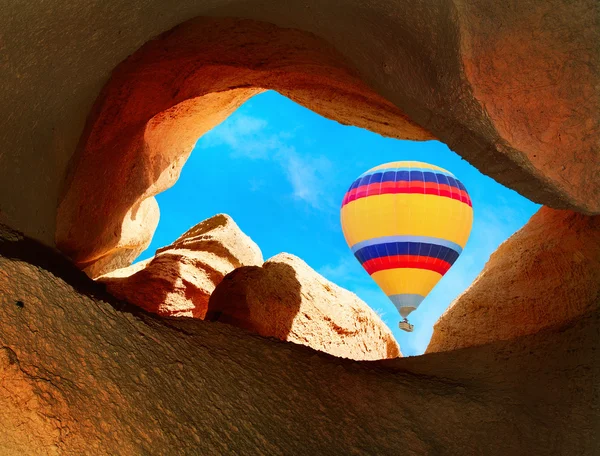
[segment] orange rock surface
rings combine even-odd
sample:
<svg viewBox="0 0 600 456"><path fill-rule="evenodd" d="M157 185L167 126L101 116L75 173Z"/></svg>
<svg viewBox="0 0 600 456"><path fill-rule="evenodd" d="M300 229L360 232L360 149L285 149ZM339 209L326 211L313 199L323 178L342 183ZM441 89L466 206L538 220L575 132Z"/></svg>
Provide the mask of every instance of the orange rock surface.
<svg viewBox="0 0 600 456"><path fill-rule="evenodd" d="M143 46L135 56L119 65L101 94L84 137L85 145L69 179L68 189L58 208L56 241L58 248L71 257L79 267L108 272L111 265L121 265L131 258L131 251L147 246L155 229L157 218L143 209L155 206L154 196L173 185L198 138L225 119L247 99L267 89L273 89L323 115L344 123L372 129L388 136L417 140L432 139L432 135L410 120L395 106L368 87L333 48L311 34L258 22L224 19L218 21L200 18L182 26ZM95 179L100 168L109 180Z"/></svg>
<svg viewBox="0 0 600 456"><path fill-rule="evenodd" d="M389 329L374 311L354 294L332 283L310 268L304 261L290 254L282 253L271 258L261 267L242 267L227 275L215 290L210 299L206 319L231 324L264 336L268 336L304 345L336 356L360 360L370 360L401 357L398 345Z"/></svg>
<svg viewBox="0 0 600 456"><path fill-rule="evenodd" d="M437 321L427 352L440 352L509 339L538 332L544 328L563 325L573 319L598 309L600 302L600 216L587 216L569 211L563 211L542 207L523 228L506 241L493 253L481 274L474 282L450 307Z"/></svg>
<svg viewBox="0 0 600 456"><path fill-rule="evenodd" d="M165 316L183 316L204 318L210 295L226 274L241 266L260 265L263 261L259 247L241 231L235 222L226 214L219 214L198 224L185 233L171 245L159 249L153 258L102 276L98 280L106 285L108 291L118 297L139 306L148 311Z"/></svg>
<svg viewBox="0 0 600 456"><path fill-rule="evenodd" d="M399 23L382 30L407 32L391 42L402 50L364 62L374 52L357 49L369 40L363 39L344 54L319 34L254 20L203 17L190 20L147 42L115 68L96 101L65 179L56 218L55 245L84 269L101 262L103 270L126 263L132 252L148 244L156 222L141 209L152 206L154 196L174 184L197 139L219 123L253 95L270 88L326 117L395 138L422 140L439 138L484 172L534 200L559 208L578 209L590 214L600 213L600 186L598 177L600 123L598 113L597 72L598 51L586 44L598 37L592 1L528 7L501 3L489 9L485 0L467 4L443 2L445 6L416 8L422 16L418 28ZM401 21L414 15L407 5L393 4L394 12L383 16ZM346 48L348 40L335 36L335 44ZM497 17L505 25L501 34L496 30ZM530 29L539 31L535 40L529 40ZM580 25L570 17L587 17ZM95 179L100 170L105 179ZM399 12L408 7L411 14Z"/></svg>
<svg viewBox="0 0 600 456"><path fill-rule="evenodd" d="M438 138L488 176L537 202L590 214L600 214L599 148L600 6L597 0L499 1L482 0L414 1L233 0L127 1L50 0L43 2L5 2L0 19L0 100L5 108L0 116L0 220L44 242L47 248L0 226L0 454L311 454L590 455L598 453L600 353L597 260L598 219L543 208L527 227L501 248L476 283L441 320L436 334L439 353L377 362L359 362L331 357L303 346L265 339L234 327L192 319L158 318L111 296L89 277L122 267L149 243L159 215L153 196L173 184L196 139L225 118L244 100L266 88L274 89L321 114L392 137L416 139ZM75 266L49 247L56 246L73 260Z"/></svg>
<svg viewBox="0 0 600 456"><path fill-rule="evenodd" d="M597 430L600 425L598 391L600 340L598 310L556 330L456 351L381 361L356 361L333 357L300 345L260 337L233 326L194 319L161 318L109 296L96 283L55 252L27 239L5 234L0 225L0 454L5 455L257 455L471 455L500 456L526 454L543 456L596 454L600 442Z"/></svg>

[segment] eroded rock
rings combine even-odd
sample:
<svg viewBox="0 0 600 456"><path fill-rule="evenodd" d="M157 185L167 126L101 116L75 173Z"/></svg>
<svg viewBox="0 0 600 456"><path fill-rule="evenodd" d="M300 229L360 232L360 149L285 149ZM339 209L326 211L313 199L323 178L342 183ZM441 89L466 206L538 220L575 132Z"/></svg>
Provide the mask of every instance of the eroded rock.
<svg viewBox="0 0 600 456"><path fill-rule="evenodd" d="M361 0L348 1L343 16L317 0L287 2L279 13L268 13L267 4L252 4L228 18L202 18L198 11L178 27L162 23L149 35L137 37L116 59L99 59L82 47L78 55L93 55L94 74L108 82L97 99L81 137L71 132L71 140L81 147L60 149L62 160L70 163L62 194L51 198L59 201L55 238L56 246L82 268L93 262L127 262L132 249L128 221L133 209L173 185L197 139L218 124L254 94L273 89L321 115L391 137L415 140L440 139L481 171L540 204L600 214L598 71L598 48L588 44L598 42L597 4L594 0L545 2L534 7L522 2L499 2L491 8L487 1L462 2L444 1L433 8L428 1L392 3L385 12ZM16 205L14 195L0 200L7 214L22 219L14 226L29 227L25 220L41 218L39 191L21 191ZM6 150L31 153L22 168L44 169L33 165L53 148L44 142L33 156L28 129L22 144L7 143ZM21 95L5 105L15 106L12 113L27 112L32 105L63 106L59 101L47 97L55 91L45 88L20 109ZM9 173L0 182L8 190L42 178L28 179ZM149 242L153 229L150 222L138 232L137 246ZM68 66L71 78L91 71ZM43 119L26 119L21 124L43 124ZM79 116L61 121L76 126ZM21 93L6 83L8 95ZM30 193L36 196L32 204L22 198ZM88 80L80 80L78 87L89 87ZM123 35L111 50L126 42ZM18 127L6 134L12 140ZM111 18L107 30L119 22ZM315 24L314 17L329 18ZM193 8L201 8L202 2L194 2ZM12 169L14 157L5 166ZM101 26L92 33L102 35ZM63 110L54 117L64 119ZM42 60L34 55L28 61Z"/></svg>
<svg viewBox="0 0 600 456"><path fill-rule="evenodd" d="M56 239L57 247L83 269L100 262L105 272L111 264L127 262L131 255L133 236L139 246L148 245L155 227L148 221L144 229L129 223L137 207L173 185L199 137L220 123L249 98L267 89L273 89L325 116L345 123L372 129L388 136L417 140L432 139L433 135L408 118L402 111L368 87L332 47L313 35L286 28L281 29L271 24L227 19L218 20L199 18L162 37L160 46L155 39L140 50L142 57L135 57L119 66L112 74L114 79L103 91L86 135L85 146L58 209ZM103 170L104 180L97 180L98 170Z"/></svg>
<svg viewBox="0 0 600 456"><path fill-rule="evenodd" d="M562 324L597 309L600 303L600 216L589 217L569 211L563 211L542 207L523 228L506 241L493 253L481 274L475 281L451 306L440 318L436 324L427 352L447 351L535 333L545 328Z"/></svg>
<svg viewBox="0 0 600 456"><path fill-rule="evenodd" d="M398 454L400 449L408 455L595 455L600 444L598 432L599 312L578 319L557 331L550 329L535 335L455 351L381 361L359 362L328 356L305 347L256 336L233 326L192 319L164 319L114 299L60 255L26 238L3 239L0 225L0 347L11 347L0 354L0 454L47 455L179 454L294 455Z"/></svg>
<svg viewBox="0 0 600 456"><path fill-rule="evenodd" d="M262 254L258 246L246 235L242 232L232 218L224 214L219 214L200 223L185 233L171 245L158 250L154 258L133 265L102 276L98 280L106 284L107 290L116 296L150 311L165 316L186 316L198 318L204 318L210 295L226 274L241 266L260 265L263 261Z"/></svg>
<svg viewBox="0 0 600 456"><path fill-rule="evenodd" d="M333 355L360 360L395 358L401 355L398 345L391 332L374 311L354 294L330 282L315 271L299 258L285 252L271 258L261 267L242 267L227 275L215 290L210 299L206 319L231 324L259 334L306 345Z"/></svg>

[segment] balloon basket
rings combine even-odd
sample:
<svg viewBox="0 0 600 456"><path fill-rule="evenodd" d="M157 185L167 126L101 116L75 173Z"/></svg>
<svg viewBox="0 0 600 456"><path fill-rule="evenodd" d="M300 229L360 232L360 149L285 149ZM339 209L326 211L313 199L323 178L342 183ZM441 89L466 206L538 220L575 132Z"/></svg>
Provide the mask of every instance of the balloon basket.
<svg viewBox="0 0 600 456"><path fill-rule="evenodd" d="M399 328L407 332L413 332L414 326L415 325L410 324L407 319L405 319L399 322Z"/></svg>

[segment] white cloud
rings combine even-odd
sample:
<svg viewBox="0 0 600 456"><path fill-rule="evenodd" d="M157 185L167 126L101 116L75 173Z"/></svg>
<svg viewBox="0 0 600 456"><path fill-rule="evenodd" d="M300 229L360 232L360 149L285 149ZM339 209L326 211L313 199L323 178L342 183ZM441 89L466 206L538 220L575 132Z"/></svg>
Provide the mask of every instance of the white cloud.
<svg viewBox="0 0 600 456"><path fill-rule="evenodd" d="M336 264L328 264L320 268L318 272L325 277L332 281L348 279L350 277L356 274L356 266L358 263L356 259L350 255L343 255Z"/></svg>
<svg viewBox="0 0 600 456"><path fill-rule="evenodd" d="M333 201L326 191L326 187L327 175L332 166L331 162L326 158L322 156L316 157L303 157L298 154L295 149L290 147L285 150L282 149L278 155L278 159L292 187L294 198L305 202L310 206L316 209L329 209L333 207Z"/></svg>
<svg viewBox="0 0 600 456"><path fill-rule="evenodd" d="M397 324L400 318L394 306L363 269L350 253L340 254L338 260L322 267L319 271L323 276L355 293L382 316L398 340L405 355L418 355L424 352L430 340L433 325L454 299L469 286L482 269L493 251L521 225L524 214L523 210L498 195L493 202L481 207L474 207L475 217L471 238L460 258L418 309L409 318L415 326L414 332L409 334L399 330ZM315 149L310 135L295 138L295 131L274 131L266 120L236 113L225 122L206 135L201 147L224 146L229 147L232 158L242 158L254 160L271 160L278 165L290 185L289 197L319 211L325 225L330 218L335 217L336 223L331 225L337 229L338 205L331 197L332 176L335 172L333 165L326 157L305 152ZM249 191L256 191L265 185L264 181L249 179Z"/></svg>
<svg viewBox="0 0 600 456"><path fill-rule="evenodd" d="M232 116L223 123L212 130L204 136L201 147L207 148L224 145L232 149L232 156L245 156L249 158L256 159L266 158L271 151L280 146L276 136L272 136L267 139L264 135L264 131L268 124L266 120L240 114Z"/></svg>
<svg viewBox="0 0 600 456"><path fill-rule="evenodd" d="M249 183L249 190L252 192L256 192L265 187L266 183L266 181L262 179L258 179L252 178L248 181Z"/></svg>
<svg viewBox="0 0 600 456"><path fill-rule="evenodd" d="M271 159L277 162L280 166L292 188L292 197L305 203L312 208L320 210L330 209L335 206L331 198L326 191L327 183L327 175L333 166L326 157L320 156L315 157L298 153L294 147L287 144L287 140L294 138L293 132L271 132L267 121L246 115L237 114L231 117L225 122L207 134L200 146L206 148L218 146L225 146L231 149L232 158L240 157L263 160ZM250 182L250 191L255 191L263 185L255 182Z"/></svg>

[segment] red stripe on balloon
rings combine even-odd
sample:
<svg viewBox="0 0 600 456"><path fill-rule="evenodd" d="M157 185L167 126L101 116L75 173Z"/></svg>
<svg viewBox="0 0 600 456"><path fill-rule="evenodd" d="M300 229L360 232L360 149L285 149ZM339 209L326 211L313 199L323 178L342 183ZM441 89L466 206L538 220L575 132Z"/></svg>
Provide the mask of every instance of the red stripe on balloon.
<svg viewBox="0 0 600 456"><path fill-rule="evenodd" d="M342 203L342 207L352 201L369 196L385 194L427 194L451 198L462 202L472 207L472 204L469 195L464 191L449 185L418 181L399 181L393 182L375 183L358 187L346 193Z"/></svg>
<svg viewBox="0 0 600 456"><path fill-rule="evenodd" d="M433 259L428 257L417 255L392 255L390 256L374 258L361 264L370 275L378 271L401 268L409 268L424 269L433 271L443 275L448 271L452 264L440 259Z"/></svg>

